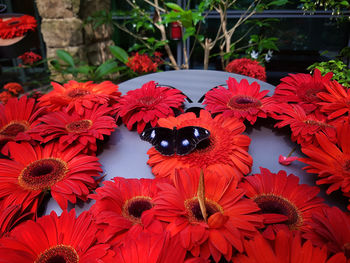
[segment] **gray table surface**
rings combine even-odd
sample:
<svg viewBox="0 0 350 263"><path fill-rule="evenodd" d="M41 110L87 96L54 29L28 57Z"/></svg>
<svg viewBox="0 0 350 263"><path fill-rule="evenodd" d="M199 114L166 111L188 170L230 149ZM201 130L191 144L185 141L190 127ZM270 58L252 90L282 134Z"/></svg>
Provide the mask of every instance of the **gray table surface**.
<svg viewBox="0 0 350 263"><path fill-rule="evenodd" d="M197 101L209 90L219 85L226 86L226 81L230 76L239 81L244 78L250 83L256 81L261 85L260 90L270 90L269 95L273 94L274 87L268 83L244 76L221 71L203 70L182 70L180 71L169 71L150 74L131 79L119 84L119 89L123 95L128 91L140 88L145 83L152 80L161 85L171 86L180 90L191 99L194 103L185 102L185 109L193 107L205 107ZM104 180L110 180L116 176L128 178L154 178L150 168L147 164L148 158L147 152L152 145L140 139L137 131L129 131L124 125L120 125L111 135L108 142L104 146L103 150L98 156L102 165L103 170L106 175ZM306 164L296 161L287 167L278 163L278 158L280 154L286 156L297 145L291 141L289 134L277 129L273 129L273 125L270 120L261 119L253 126L248 126L245 133L251 138L251 144L249 148L249 153L253 158L252 173L260 173L259 167L268 168L271 172L276 173L280 170L284 170L289 174L294 174L300 178L300 183L302 183L314 186L317 177L303 171L302 168ZM338 193L327 196L325 193L326 187L321 186L320 196L326 199L327 203L345 209L347 200ZM61 210L53 199L50 199L44 214L49 214L52 209L60 214ZM75 206L77 213L88 209L92 205L94 201L88 201L90 202L80 203ZM293 154L293 156L302 156L298 148Z"/></svg>

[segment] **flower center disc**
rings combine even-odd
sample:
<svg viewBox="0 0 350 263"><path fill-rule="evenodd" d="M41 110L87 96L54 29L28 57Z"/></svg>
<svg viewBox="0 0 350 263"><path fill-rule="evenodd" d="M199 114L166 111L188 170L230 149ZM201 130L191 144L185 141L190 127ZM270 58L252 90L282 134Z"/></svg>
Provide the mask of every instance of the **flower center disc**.
<svg viewBox="0 0 350 263"><path fill-rule="evenodd" d="M77 253L73 247L66 245L57 245L46 250L38 256L34 263L78 263L79 261L79 257Z"/></svg>
<svg viewBox="0 0 350 263"><path fill-rule="evenodd" d="M29 125L27 122L23 121L14 121L12 122L11 122L5 126L0 130L0 134L7 137L16 137L18 133L23 132L29 129Z"/></svg>
<svg viewBox="0 0 350 263"><path fill-rule="evenodd" d="M254 200L260 208L262 211L262 213L271 213L280 214L284 215L288 217L288 219L285 223L292 229L297 229L302 223L302 216L301 216L297 207L287 199L283 197L274 195L272 194L268 194L266 195L261 195L255 198Z"/></svg>
<svg viewBox="0 0 350 263"><path fill-rule="evenodd" d="M90 120L78 120L80 121L75 121L70 123L66 125L66 129L68 132L79 133L86 131L92 126L92 121Z"/></svg>
<svg viewBox="0 0 350 263"><path fill-rule="evenodd" d="M74 89L70 91L69 90L68 96L73 98L82 97L91 93L87 90L81 89Z"/></svg>
<svg viewBox="0 0 350 263"><path fill-rule="evenodd" d="M151 197L145 196L137 196L128 200L124 203L123 210L123 216L129 218L132 222L137 223L141 223L141 217L143 212L151 209L153 206Z"/></svg>
<svg viewBox="0 0 350 263"><path fill-rule="evenodd" d="M141 98L140 97L139 102L142 104L146 106L151 106L151 105L159 103L163 98L162 96L158 97L148 96L146 96Z"/></svg>
<svg viewBox="0 0 350 263"><path fill-rule="evenodd" d="M18 179L21 186L27 189L32 190L44 190L48 189L53 185L64 178L68 169L67 164L63 161L59 159L50 158L43 159L37 160L33 162L28 165L22 170Z"/></svg>
<svg viewBox="0 0 350 263"><path fill-rule="evenodd" d="M261 106L261 102L252 97L246 96L238 95L233 97L228 101L227 106L232 109L237 110L246 110L250 108L257 108Z"/></svg>
<svg viewBox="0 0 350 263"><path fill-rule="evenodd" d="M185 207L188 211L189 217L192 221L199 222L204 222L204 220L202 212L199 204L198 197L194 197L185 201ZM206 198L205 202L207 217L208 218L212 215L218 212L224 213L223 212L223 210L221 206L215 202L207 199Z"/></svg>

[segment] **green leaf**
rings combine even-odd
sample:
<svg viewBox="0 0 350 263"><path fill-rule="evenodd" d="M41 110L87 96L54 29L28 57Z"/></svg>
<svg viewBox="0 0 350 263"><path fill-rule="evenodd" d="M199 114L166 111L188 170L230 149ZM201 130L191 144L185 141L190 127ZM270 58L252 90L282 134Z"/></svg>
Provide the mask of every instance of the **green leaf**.
<svg viewBox="0 0 350 263"><path fill-rule="evenodd" d="M69 53L64 50L56 50L56 53L59 58L63 61L69 65L73 67L75 67L75 64L73 58Z"/></svg>
<svg viewBox="0 0 350 263"><path fill-rule="evenodd" d="M87 75L91 72L89 71L94 67L91 67L87 65L83 66L81 66L77 68L77 71L80 73Z"/></svg>
<svg viewBox="0 0 350 263"><path fill-rule="evenodd" d="M126 64L128 60L128 56L127 52L123 49L117 46L109 46L109 48L111 52L114 56L116 58L123 63Z"/></svg>
<svg viewBox="0 0 350 263"><path fill-rule="evenodd" d="M102 64L96 69L95 76L98 79L102 78L104 76L118 71L118 64L114 61L108 60L110 61L107 61Z"/></svg>
<svg viewBox="0 0 350 263"><path fill-rule="evenodd" d="M195 33L195 28L193 27L189 27L191 28L186 28L186 29L182 38L183 40L184 41L191 36L193 36Z"/></svg>
<svg viewBox="0 0 350 263"><path fill-rule="evenodd" d="M267 6L274 6L272 5L277 6L281 6L286 4L287 2L288 4L288 0L277 0L273 1L267 4Z"/></svg>
<svg viewBox="0 0 350 263"><path fill-rule="evenodd" d="M169 3L165 3L166 6L174 10L181 12L185 11L178 5L177 4L168 2Z"/></svg>
<svg viewBox="0 0 350 263"><path fill-rule="evenodd" d="M347 1L342 1L339 3L340 5L349 6L349 2Z"/></svg>

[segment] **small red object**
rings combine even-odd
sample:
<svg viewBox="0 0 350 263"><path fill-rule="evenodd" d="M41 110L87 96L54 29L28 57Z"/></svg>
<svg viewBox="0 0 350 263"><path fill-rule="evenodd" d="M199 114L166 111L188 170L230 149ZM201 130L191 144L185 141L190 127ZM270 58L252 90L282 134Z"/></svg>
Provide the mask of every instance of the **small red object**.
<svg viewBox="0 0 350 263"><path fill-rule="evenodd" d="M171 36L170 36L172 40L178 40L182 38L182 30L181 26L179 22L172 22L171 25Z"/></svg>
<svg viewBox="0 0 350 263"><path fill-rule="evenodd" d="M279 163L283 165L289 165L294 161L298 159L298 157L294 156L290 157L286 157L281 155L279 157Z"/></svg>

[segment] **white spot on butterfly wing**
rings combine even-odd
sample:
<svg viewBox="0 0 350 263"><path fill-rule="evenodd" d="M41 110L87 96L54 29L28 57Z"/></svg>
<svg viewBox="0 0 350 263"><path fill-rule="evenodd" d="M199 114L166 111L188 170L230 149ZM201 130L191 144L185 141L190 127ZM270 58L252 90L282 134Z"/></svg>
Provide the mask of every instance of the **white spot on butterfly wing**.
<svg viewBox="0 0 350 263"><path fill-rule="evenodd" d="M205 133L208 134L209 134L208 130L205 130Z"/></svg>
<svg viewBox="0 0 350 263"><path fill-rule="evenodd" d="M161 146L163 147L167 147L169 145L168 141L162 140L160 143Z"/></svg>
<svg viewBox="0 0 350 263"><path fill-rule="evenodd" d="M191 143L186 139L185 138L182 142L183 147L184 146L187 146Z"/></svg>
<svg viewBox="0 0 350 263"><path fill-rule="evenodd" d="M154 131L153 129L150 135L151 138L154 139L156 135L155 129Z"/></svg>
<svg viewBox="0 0 350 263"><path fill-rule="evenodd" d="M198 130L196 127L194 130L194 135L195 137L199 137L199 135L200 135Z"/></svg>

